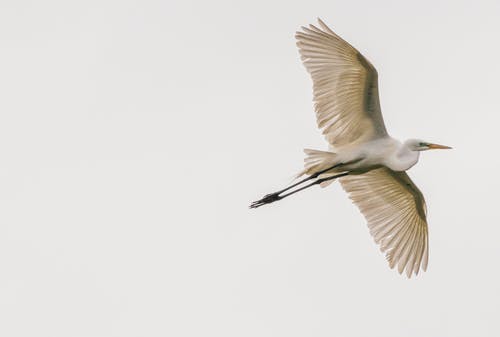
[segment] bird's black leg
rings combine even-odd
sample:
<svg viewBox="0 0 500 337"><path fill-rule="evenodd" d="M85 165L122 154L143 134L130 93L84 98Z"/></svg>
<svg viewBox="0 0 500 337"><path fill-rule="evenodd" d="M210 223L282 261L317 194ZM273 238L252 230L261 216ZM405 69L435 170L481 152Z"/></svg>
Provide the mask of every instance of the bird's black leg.
<svg viewBox="0 0 500 337"><path fill-rule="evenodd" d="M252 203L249 208L257 208L263 205L271 203L275 201L280 200L291 195L303 190L320 183L350 174L347 172L342 173L329 177L319 179L307 185L297 189L284 195L279 195L284 192L304 182L314 178L325 172L335 167L333 167L326 170L324 170L314 174L307 178L295 184L290 186L283 190L273 193L269 194L265 196L261 199Z"/></svg>
<svg viewBox="0 0 500 337"><path fill-rule="evenodd" d="M340 163L333 166L323 170L315 173L303 179L298 182L291 185L279 191L272 193L266 195L261 199L252 203L249 208L256 208L265 204L271 203L278 200L282 199L283 197L278 195L292 188L312 179L316 178L321 174L338 167L344 164Z"/></svg>
<svg viewBox="0 0 500 337"><path fill-rule="evenodd" d="M344 172L333 176L320 179L317 180L307 185L288 193L281 196L281 199L291 195L308 188L315 185L320 184L323 182L341 177L345 176L349 174L348 172Z"/></svg>
<svg viewBox="0 0 500 337"><path fill-rule="evenodd" d="M342 163L338 163L340 164L333 165L333 166L315 173L305 178L300 181L289 186L277 192L276 192L269 195L276 194L280 194L296 186L300 185L305 182L318 177L320 175L329 171L342 165L344 164Z"/></svg>

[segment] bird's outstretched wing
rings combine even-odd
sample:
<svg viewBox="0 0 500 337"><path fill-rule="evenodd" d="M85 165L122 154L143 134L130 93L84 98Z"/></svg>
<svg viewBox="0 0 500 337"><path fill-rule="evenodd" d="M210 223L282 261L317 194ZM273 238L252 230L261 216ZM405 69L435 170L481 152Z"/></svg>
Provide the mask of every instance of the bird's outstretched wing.
<svg viewBox="0 0 500 337"><path fill-rule="evenodd" d="M386 168L379 168L360 175L349 175L340 179L342 186L367 220L369 230L376 243L380 245L381 251L386 253L386 257L391 268L397 265L400 274L406 269L407 276L411 277L412 273L418 274L420 267L425 271L428 261L428 229L426 221L426 209L424 197L420 191L405 172L396 172Z"/></svg>
<svg viewBox="0 0 500 337"><path fill-rule="evenodd" d="M378 78L377 71L370 62L353 47L337 35L318 18L320 29L311 24L295 34L301 58L307 70L311 75L313 82L315 108L318 126L323 132L328 142L335 147L346 145L355 142L373 139L387 135L380 108L378 89Z"/></svg>

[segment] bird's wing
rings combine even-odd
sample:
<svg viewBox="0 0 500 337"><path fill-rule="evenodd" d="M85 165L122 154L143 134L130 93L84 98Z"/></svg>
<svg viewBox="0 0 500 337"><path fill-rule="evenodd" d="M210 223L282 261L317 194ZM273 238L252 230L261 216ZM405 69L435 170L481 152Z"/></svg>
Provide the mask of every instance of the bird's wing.
<svg viewBox="0 0 500 337"><path fill-rule="evenodd" d="M397 265L400 274L406 269L406 275L410 278L412 273L418 274L420 267L425 271L428 263L428 229L426 221L426 209L424 197L420 191L405 172L396 172L386 168L379 168L360 175L349 175L341 178L340 181L344 189L366 218L370 232L376 243L380 245L381 251L386 253L386 257L391 268Z"/></svg>
<svg viewBox="0 0 500 337"><path fill-rule="evenodd" d="M320 29L311 24L296 33L297 45L303 62L313 81L314 100L318 126L323 132L328 142L335 147L344 145L359 141L369 140L387 135L380 108L378 89L378 78L377 71L369 61L353 47L337 35L318 18Z"/></svg>

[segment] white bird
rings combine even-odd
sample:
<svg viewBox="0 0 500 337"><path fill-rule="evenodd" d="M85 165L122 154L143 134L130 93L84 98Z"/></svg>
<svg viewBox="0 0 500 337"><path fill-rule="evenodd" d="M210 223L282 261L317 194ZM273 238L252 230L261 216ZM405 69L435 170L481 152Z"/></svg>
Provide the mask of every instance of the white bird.
<svg viewBox="0 0 500 337"><path fill-rule="evenodd" d="M391 268L398 267L399 274L405 271L408 277L419 272L420 268L425 271L428 263L428 230L424 197L421 192L405 172L418 162L420 151L432 149L449 149L450 147L413 139L401 142L389 136L384 125L379 102L377 71L369 61L353 47L336 34L318 18L320 28L311 24L295 34L301 58L313 81L314 103L318 125L329 144L329 151L323 151L306 149L305 168L298 176L307 175L308 177L282 190L267 195L261 199L252 203L250 207L255 208L281 199L317 184L325 187L338 178L343 188L365 217L371 234L386 256ZM308 185L297 187L311 180Z"/></svg>

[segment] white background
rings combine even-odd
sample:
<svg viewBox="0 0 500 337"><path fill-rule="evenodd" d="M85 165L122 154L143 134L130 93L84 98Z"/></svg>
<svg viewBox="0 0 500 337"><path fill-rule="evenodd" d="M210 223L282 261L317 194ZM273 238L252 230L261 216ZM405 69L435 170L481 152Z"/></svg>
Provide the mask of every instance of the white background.
<svg viewBox="0 0 500 337"><path fill-rule="evenodd" d="M500 53L500 1L490 1L200 1L5 1L0 1L0 336L10 336L381 336L483 336L500 336L500 282L499 157L498 148ZM290 183L290 178L302 168L303 148L327 149L313 115L311 82L299 59L293 35L300 26L315 22L318 16L374 63L379 71L382 108L388 130L395 138L418 138L455 147L452 151L427 151L409 174L424 193L429 208L430 260L428 271L410 280L389 268L369 234L363 218L339 186L312 189L276 204L249 211L249 202Z"/></svg>

